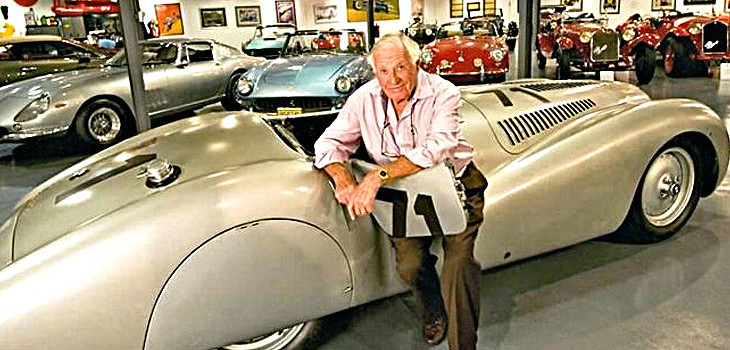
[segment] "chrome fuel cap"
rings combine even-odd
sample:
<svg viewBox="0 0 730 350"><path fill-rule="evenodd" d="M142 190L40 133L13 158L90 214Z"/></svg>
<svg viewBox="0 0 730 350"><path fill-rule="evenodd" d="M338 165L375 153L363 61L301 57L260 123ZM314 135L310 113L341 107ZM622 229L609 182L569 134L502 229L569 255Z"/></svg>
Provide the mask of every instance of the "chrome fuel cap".
<svg viewBox="0 0 730 350"><path fill-rule="evenodd" d="M143 169L143 176L146 177L146 185L151 188L156 188L168 185L177 179L181 172L181 169L168 161L163 159L154 159L147 164Z"/></svg>

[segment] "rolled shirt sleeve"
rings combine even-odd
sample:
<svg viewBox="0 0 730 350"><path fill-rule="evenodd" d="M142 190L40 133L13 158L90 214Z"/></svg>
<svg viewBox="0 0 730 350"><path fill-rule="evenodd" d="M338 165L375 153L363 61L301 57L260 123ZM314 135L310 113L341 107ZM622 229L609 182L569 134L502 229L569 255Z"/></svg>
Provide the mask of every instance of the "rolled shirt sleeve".
<svg viewBox="0 0 730 350"><path fill-rule="evenodd" d="M360 144L361 136L361 129L358 114L358 107L361 103L357 95L353 94L347 102L337 117L333 122L324 132L315 143L315 155L314 166L319 169L336 162L343 162L349 159L349 156L357 150Z"/></svg>
<svg viewBox="0 0 730 350"><path fill-rule="evenodd" d="M405 157L418 166L425 168L431 167L442 162L446 159L453 158L460 140L461 130L459 119L459 112L462 104L458 88L452 85L439 94L436 98L432 100L433 106L419 106L422 108L429 108L435 111L430 121L430 126L429 131L421 142L414 148L404 153Z"/></svg>

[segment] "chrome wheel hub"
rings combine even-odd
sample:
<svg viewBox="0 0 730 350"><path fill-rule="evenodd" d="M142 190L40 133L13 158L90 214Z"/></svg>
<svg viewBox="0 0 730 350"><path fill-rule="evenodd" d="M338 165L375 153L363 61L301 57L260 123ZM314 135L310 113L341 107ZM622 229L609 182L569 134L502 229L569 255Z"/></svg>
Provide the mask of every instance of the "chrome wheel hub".
<svg viewBox="0 0 730 350"><path fill-rule="evenodd" d="M675 222L688 206L692 194L695 181L695 173L694 164L690 155L683 148L671 148L664 151L654 160L647 172L642 189L641 196L642 210L647 221L653 225L659 227L667 226Z"/></svg>
<svg viewBox="0 0 730 350"><path fill-rule="evenodd" d="M297 335L301 332L305 325L304 322L291 327L276 331L270 334L261 336L235 344L229 345L222 348L226 350L278 350L283 349L296 338Z"/></svg>
<svg viewBox="0 0 730 350"><path fill-rule="evenodd" d="M111 142L117 137L121 130L121 116L114 110L107 107L103 107L92 112L88 119L87 126L89 133L95 140L102 144Z"/></svg>

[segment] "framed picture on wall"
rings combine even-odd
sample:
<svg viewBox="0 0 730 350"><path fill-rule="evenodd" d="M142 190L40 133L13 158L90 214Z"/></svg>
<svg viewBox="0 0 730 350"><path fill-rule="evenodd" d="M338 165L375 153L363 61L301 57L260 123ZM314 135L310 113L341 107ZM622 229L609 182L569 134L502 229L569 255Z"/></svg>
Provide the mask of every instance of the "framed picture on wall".
<svg viewBox="0 0 730 350"><path fill-rule="evenodd" d="M160 36L180 35L184 34L183 19L182 21L180 3L172 3L170 4L159 4L155 5L155 13L159 29Z"/></svg>
<svg viewBox="0 0 730 350"><path fill-rule="evenodd" d="M561 3L566 6L566 11L577 12L581 12L582 10L582 4L583 0L562 0Z"/></svg>
<svg viewBox="0 0 730 350"><path fill-rule="evenodd" d="M730 12L730 0L725 0L725 3L724 8L725 12Z"/></svg>
<svg viewBox="0 0 730 350"><path fill-rule="evenodd" d="M684 0L684 5L701 5L714 4L717 2L714 0Z"/></svg>
<svg viewBox="0 0 730 350"><path fill-rule="evenodd" d="M325 23L332 23L337 22L337 18L338 14L337 9L337 4L330 4L326 5L320 4L313 5L314 17L314 21L316 24Z"/></svg>
<svg viewBox="0 0 730 350"><path fill-rule="evenodd" d="M275 5L277 13L276 12L277 23L288 23L296 25L296 21L295 6L294 0L276 0Z"/></svg>
<svg viewBox="0 0 730 350"><path fill-rule="evenodd" d="M235 9L236 23L237 27L257 26L261 24L261 15L260 6L236 6Z"/></svg>
<svg viewBox="0 0 730 350"><path fill-rule="evenodd" d="M675 0L651 0L651 11L675 10L676 6L676 4Z"/></svg>
<svg viewBox="0 0 730 350"><path fill-rule="evenodd" d="M202 28L217 27L227 27L225 8L205 8L207 9L200 8L201 26Z"/></svg>
<svg viewBox="0 0 730 350"><path fill-rule="evenodd" d="M603 14L619 14L620 0L601 0L600 13Z"/></svg>

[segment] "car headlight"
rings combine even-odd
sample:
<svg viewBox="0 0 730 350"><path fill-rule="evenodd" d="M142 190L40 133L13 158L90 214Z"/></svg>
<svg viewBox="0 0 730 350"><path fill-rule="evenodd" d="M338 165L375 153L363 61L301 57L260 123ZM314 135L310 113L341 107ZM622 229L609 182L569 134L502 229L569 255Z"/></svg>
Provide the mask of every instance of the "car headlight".
<svg viewBox="0 0 730 350"><path fill-rule="evenodd" d="M501 49L495 49L491 51L491 55L494 59L496 61L501 61L504 57L504 51Z"/></svg>
<svg viewBox="0 0 730 350"><path fill-rule="evenodd" d="M702 28L700 24L696 23L694 23L689 27L688 32L693 35L699 34L701 32Z"/></svg>
<svg viewBox="0 0 730 350"><path fill-rule="evenodd" d="M481 58L477 57L478 58L474 58L473 63L475 67L480 68L483 66L483 62Z"/></svg>
<svg viewBox="0 0 730 350"><path fill-rule="evenodd" d="M593 33L589 32L585 31L587 32L582 32L579 37L579 38L581 42L586 43L590 42L591 39L593 35Z"/></svg>
<svg viewBox="0 0 730 350"><path fill-rule="evenodd" d="M432 29L429 28L425 30L426 35L430 36L430 35L434 34L433 33Z"/></svg>
<svg viewBox="0 0 730 350"><path fill-rule="evenodd" d="M451 68L453 64L449 61L444 59L440 61L439 66L440 69L443 70Z"/></svg>
<svg viewBox="0 0 730 350"><path fill-rule="evenodd" d="M625 41L629 41L635 38L636 36L636 28L632 26L629 26L625 28L622 33L622 39Z"/></svg>
<svg viewBox="0 0 730 350"><path fill-rule="evenodd" d="M41 94L41 96L34 100L28 105L19 113L14 117L14 121L19 122L24 122L32 120L44 113L49 109L50 105L50 97L48 93Z"/></svg>
<svg viewBox="0 0 730 350"><path fill-rule="evenodd" d="M425 64L430 64L432 61L433 57L433 53L431 50L425 49L424 49L421 54L421 62Z"/></svg>
<svg viewBox="0 0 730 350"><path fill-rule="evenodd" d="M253 88L253 84L245 77L241 77L236 84L236 92L242 96L246 96L250 94L252 92Z"/></svg>
<svg viewBox="0 0 730 350"><path fill-rule="evenodd" d="M548 27L550 30L554 30L558 25L557 22L553 21L551 21L548 25Z"/></svg>
<svg viewBox="0 0 730 350"><path fill-rule="evenodd" d="M353 82L351 78L343 75L338 77L335 82L335 89L340 93L344 94L348 93L352 90L353 84Z"/></svg>

